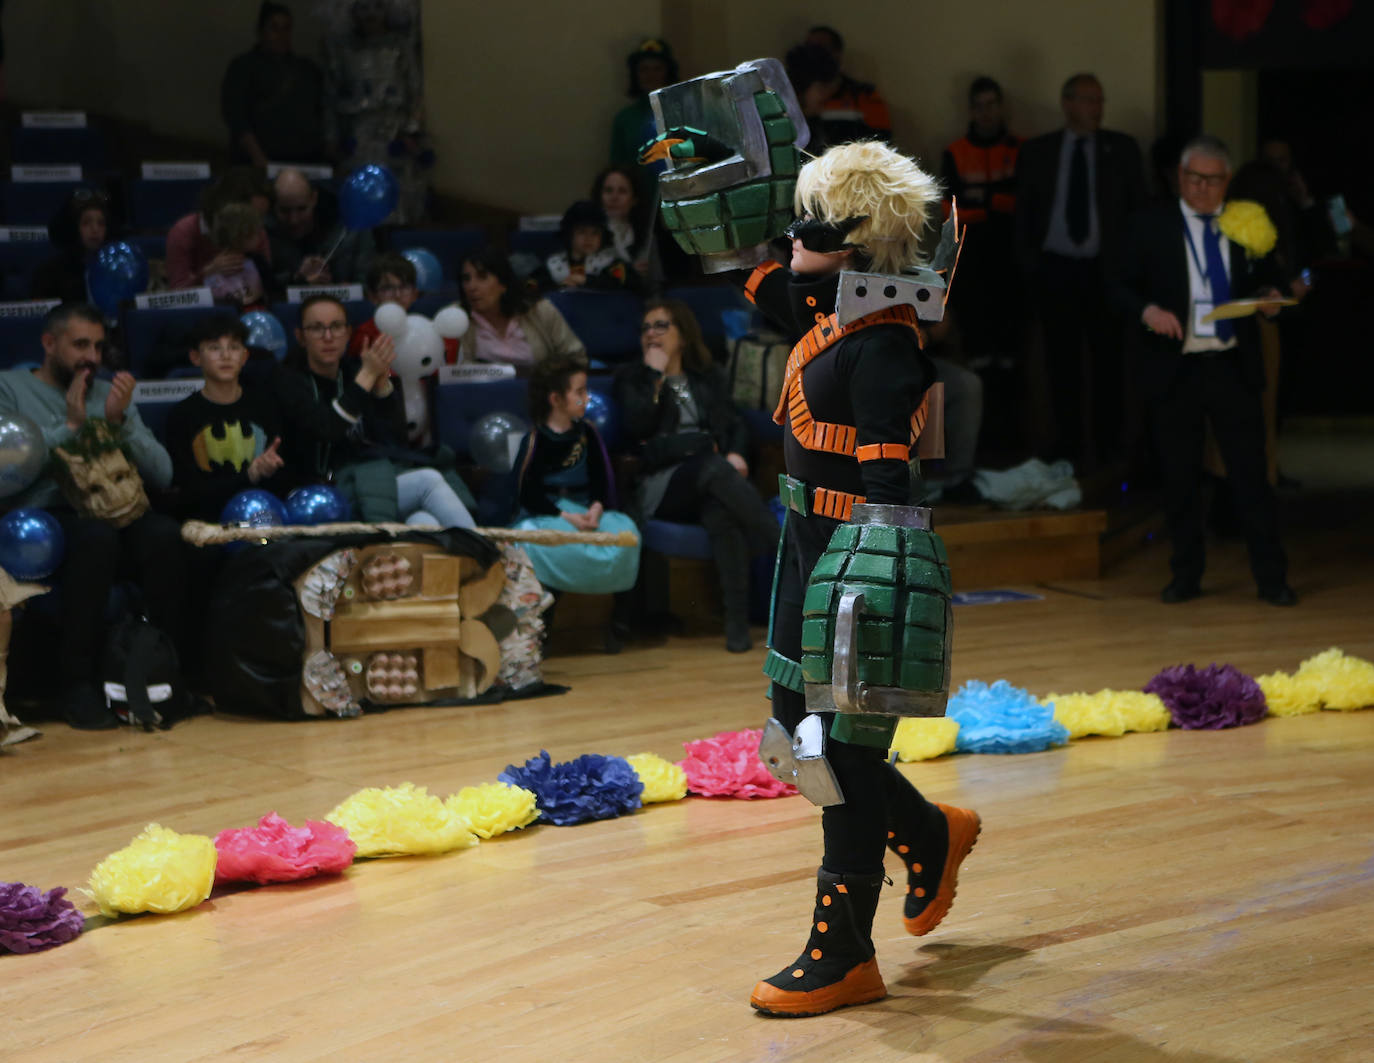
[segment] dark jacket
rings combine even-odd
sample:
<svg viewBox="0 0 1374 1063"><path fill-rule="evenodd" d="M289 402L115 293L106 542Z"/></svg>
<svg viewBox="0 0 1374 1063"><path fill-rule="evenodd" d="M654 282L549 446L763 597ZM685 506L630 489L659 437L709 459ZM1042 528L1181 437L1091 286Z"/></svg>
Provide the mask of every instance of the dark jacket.
<svg viewBox="0 0 1374 1063"><path fill-rule="evenodd" d="M1120 255L1108 267L1108 293L1117 310L1127 319L1133 345L1140 360L1140 382L1147 399L1164 394L1183 361L1182 342L1147 330L1140 318L1147 305L1154 304L1173 313L1186 328L1191 299L1183 216L1176 201L1153 205L1132 217ZM1279 281L1272 255L1254 261L1234 242L1230 242L1230 289L1233 298L1250 298ZM1246 383L1256 391L1263 390L1264 378L1257 324L1254 316L1234 320L1241 370Z"/></svg>
<svg viewBox="0 0 1374 1063"><path fill-rule="evenodd" d="M1129 217L1145 203L1144 169L1140 149L1132 136L1111 130L1099 130L1095 137L1096 200L1100 237L1100 259L1107 263L1118 253ZM1060 153L1066 130L1060 130L1024 141L1017 157L1015 178L1018 257L1024 270L1032 273L1038 264L1049 226L1054 200Z"/></svg>
<svg viewBox="0 0 1374 1063"><path fill-rule="evenodd" d="M642 471L647 473L676 464L702 453L747 453L748 441L747 427L734 404L727 379L721 370L714 366L703 372L683 370L705 427L703 431L678 433L679 409L668 388L661 388L656 400L654 392L664 375L639 361L621 367L615 375L615 394L626 436L637 443Z"/></svg>

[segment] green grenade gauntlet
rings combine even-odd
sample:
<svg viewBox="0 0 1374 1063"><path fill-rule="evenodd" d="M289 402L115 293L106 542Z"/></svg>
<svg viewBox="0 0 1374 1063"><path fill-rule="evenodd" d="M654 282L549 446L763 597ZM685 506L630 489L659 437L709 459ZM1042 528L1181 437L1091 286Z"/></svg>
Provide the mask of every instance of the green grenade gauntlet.
<svg viewBox="0 0 1374 1063"><path fill-rule="evenodd" d="M759 59L743 63L733 70L717 72L654 91L649 98L660 135L641 157L642 161L666 160L670 168L659 177L660 212L668 229L685 252L701 256L706 273L752 267L767 258L767 242L780 235L793 218L793 196L801 149L809 131L782 64L777 59Z"/></svg>
<svg viewBox="0 0 1374 1063"><path fill-rule="evenodd" d="M801 665L808 711L836 713L830 733L835 739L888 748L899 716L944 716L949 687L952 635L951 585L946 553L940 537L931 530L930 510L917 507L855 504L851 522L838 527L813 571L804 599Z"/></svg>

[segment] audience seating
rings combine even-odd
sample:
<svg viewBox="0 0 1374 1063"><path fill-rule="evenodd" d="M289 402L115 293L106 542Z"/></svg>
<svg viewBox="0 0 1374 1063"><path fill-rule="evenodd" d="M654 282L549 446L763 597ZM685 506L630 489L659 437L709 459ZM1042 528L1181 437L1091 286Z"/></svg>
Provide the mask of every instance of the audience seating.
<svg viewBox="0 0 1374 1063"><path fill-rule="evenodd" d="M32 277L37 267L57 254L54 246L47 241L31 241L0 242L0 301L21 301L30 298Z"/></svg>
<svg viewBox="0 0 1374 1063"><path fill-rule="evenodd" d="M0 317L0 369L9 369L23 363L37 363L43 361L42 336L44 317L39 315L28 317Z"/></svg>
<svg viewBox="0 0 1374 1063"><path fill-rule="evenodd" d="M643 301L636 295L625 292L574 291L559 290L549 294L548 299L560 312L587 349L588 358L611 364L617 364L640 356L640 325L643 315Z"/></svg>
<svg viewBox="0 0 1374 1063"><path fill-rule="evenodd" d="M88 181L65 181L17 182L11 181L4 184L4 217L7 224L12 225L47 226L53 218L76 189L92 187Z"/></svg>
<svg viewBox="0 0 1374 1063"><path fill-rule="evenodd" d="M469 436L473 425L482 415L495 411L503 411L516 414L527 421L529 417L528 398L528 381L522 378L507 378L495 381L450 383L441 384L435 391L435 419L437 423L439 440L459 455L469 455Z"/></svg>
<svg viewBox="0 0 1374 1063"><path fill-rule="evenodd" d="M447 229L393 229L386 240L391 250L402 251L412 248L421 248L431 251L438 259L442 267L445 282L457 282L460 260L469 253L485 247L488 242L486 230L480 227L464 227Z"/></svg>
<svg viewBox="0 0 1374 1063"><path fill-rule="evenodd" d="M131 224L138 229L168 229L183 216L198 209L200 195L208 182L202 179L153 179L135 178L128 183L128 205Z"/></svg>
<svg viewBox="0 0 1374 1063"><path fill-rule="evenodd" d="M16 164L55 165L80 163L87 172L97 173L107 169L108 159L104 138L99 131L91 127L67 129L30 128L17 124L11 130L10 139L11 161Z"/></svg>
<svg viewBox="0 0 1374 1063"><path fill-rule="evenodd" d="M144 253L146 260L166 259L166 234L158 234L141 234L124 237L126 241L139 247Z"/></svg>
<svg viewBox="0 0 1374 1063"><path fill-rule="evenodd" d="M531 254L536 256L542 261L561 247L558 231L536 230L516 230L509 233L508 246L510 254Z"/></svg>
<svg viewBox="0 0 1374 1063"><path fill-rule="evenodd" d="M735 286L689 286L670 288L665 293L666 297L682 301L689 307L697 320L707 344L718 359L727 354L728 343L727 331L722 314L727 311L750 310L750 305Z"/></svg>
<svg viewBox="0 0 1374 1063"><path fill-rule="evenodd" d="M170 365L153 365L153 356L160 346L166 351L180 346L189 354L189 333L196 323L207 316L225 311L217 307L181 307L160 309L145 309L131 308L125 311L123 318L123 335L129 369L138 379L156 379L164 376Z"/></svg>

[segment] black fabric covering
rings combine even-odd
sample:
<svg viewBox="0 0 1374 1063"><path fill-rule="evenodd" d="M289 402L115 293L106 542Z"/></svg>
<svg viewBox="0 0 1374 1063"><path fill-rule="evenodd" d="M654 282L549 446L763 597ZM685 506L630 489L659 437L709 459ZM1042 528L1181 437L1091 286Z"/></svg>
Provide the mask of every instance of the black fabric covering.
<svg viewBox="0 0 1374 1063"><path fill-rule="evenodd" d="M209 607L206 658L209 687L218 711L290 719L305 719L299 688L305 650L305 629L293 581L316 562L337 549L386 543L427 543L452 554L474 557L485 569L499 558L499 548L482 536L459 528L432 532L418 531L397 537L380 532L322 538L303 538L244 548L230 557L221 570Z"/></svg>

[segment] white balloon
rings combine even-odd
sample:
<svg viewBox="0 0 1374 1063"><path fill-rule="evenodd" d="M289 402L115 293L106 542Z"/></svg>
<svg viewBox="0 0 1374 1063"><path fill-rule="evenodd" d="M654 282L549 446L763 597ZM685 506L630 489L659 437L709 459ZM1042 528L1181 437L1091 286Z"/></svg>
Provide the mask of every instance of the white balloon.
<svg viewBox="0 0 1374 1063"><path fill-rule="evenodd" d="M436 371L444 361L444 342L431 320L421 315L413 314L406 317L404 332L395 343L396 356L391 368L404 380L419 379Z"/></svg>
<svg viewBox="0 0 1374 1063"><path fill-rule="evenodd" d="M402 337L407 328L407 315L405 309L396 303L387 302L378 307L373 320L380 332L398 340Z"/></svg>
<svg viewBox="0 0 1374 1063"><path fill-rule="evenodd" d="M462 307L455 304L447 307L439 311L434 320L434 325L440 336L446 339L457 339L462 337L468 330L470 323L469 317Z"/></svg>

